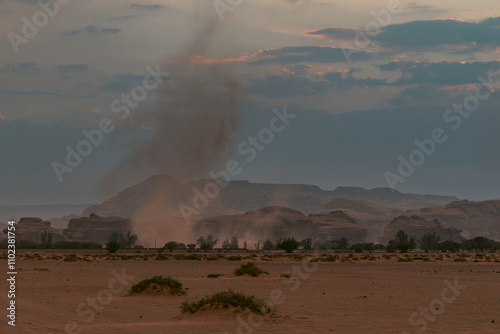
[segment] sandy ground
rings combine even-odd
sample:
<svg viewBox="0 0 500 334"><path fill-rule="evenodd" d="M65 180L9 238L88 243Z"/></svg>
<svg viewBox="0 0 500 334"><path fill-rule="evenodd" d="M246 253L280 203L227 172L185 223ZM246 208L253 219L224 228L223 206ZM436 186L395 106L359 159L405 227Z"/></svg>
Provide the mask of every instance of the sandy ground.
<svg viewBox="0 0 500 334"><path fill-rule="evenodd" d="M19 256L16 295L16 328L7 325L7 285L5 280L0 286L2 317L0 333L65 333L66 325L69 333L378 333L500 333L500 262L474 262L472 257L465 262L458 263L446 258L442 261L399 263L396 256L387 261L376 254L376 261L357 260L353 263L331 262L310 263L308 259L302 262L283 258L263 262L259 257L253 262L270 273L256 278L248 276L238 277L232 275L233 270L248 261L137 260L109 260L89 256L92 262L66 262L61 259L26 260ZM191 315L181 314L180 305L187 300L195 300L211 293L229 288L278 303L274 314L263 319L250 313L233 310L211 310ZM187 291L186 296L129 296L127 292L131 285L155 275L171 276L182 282ZM427 319L416 312L430 306L433 313L427 311ZM88 299L96 299L97 312L87 305ZM281 274L292 271L291 279L281 278ZM226 275L216 278L206 278L211 273ZM7 268L7 260L0 260L0 267ZM122 282L115 277L121 275Z"/></svg>

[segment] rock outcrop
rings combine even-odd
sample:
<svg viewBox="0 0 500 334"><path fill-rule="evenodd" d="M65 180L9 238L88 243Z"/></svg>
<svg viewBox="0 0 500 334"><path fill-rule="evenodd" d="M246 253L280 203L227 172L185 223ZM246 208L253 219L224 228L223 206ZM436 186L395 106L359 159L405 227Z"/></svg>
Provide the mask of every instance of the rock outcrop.
<svg viewBox="0 0 500 334"><path fill-rule="evenodd" d="M60 241L67 241L68 239L61 231L51 227L51 222L47 221L43 221L41 218L33 217L23 217L14 225L15 227L16 239L19 241L29 241L38 244L41 242L42 234L44 233L48 233L52 235L52 243ZM3 238L7 238L7 235L4 235Z"/></svg>
<svg viewBox="0 0 500 334"><path fill-rule="evenodd" d="M100 217L96 215L89 215L91 216L71 219L67 228L63 230L64 235L72 241L91 242L105 244L113 232L126 234L127 232L132 230L133 222L129 218L113 217Z"/></svg>
<svg viewBox="0 0 500 334"><path fill-rule="evenodd" d="M284 207L272 206L238 215L232 215L213 217L202 219L196 222L193 227L195 235L202 235L211 234L215 237L221 239L228 238L234 236L246 240L275 240L279 238L293 237L298 240L302 240L308 238L315 240L334 240L345 237L352 243L365 242L366 238L366 229L356 224L354 219L341 211L333 211L327 214L313 214L306 216L300 212Z"/></svg>
<svg viewBox="0 0 500 334"><path fill-rule="evenodd" d="M483 236L500 241L500 200L492 200L479 202L463 200L464 201L456 201L444 206L425 207L418 210L413 210L407 211L406 215L417 215L431 219L437 219L443 223L443 226L453 226L463 231L462 235L469 239L478 236Z"/></svg>
<svg viewBox="0 0 500 334"><path fill-rule="evenodd" d="M310 214L305 220L309 221L318 226L318 234L317 239L324 241L329 240L337 240L344 237L348 240L350 244L362 243L366 242L367 233L367 229L358 225L355 219L340 210L332 211L327 214Z"/></svg>
<svg viewBox="0 0 500 334"><path fill-rule="evenodd" d="M197 221L193 227L195 235L202 235L211 234L220 239L235 236L243 240L264 240L268 239L273 240L284 237L294 237L299 240L307 238L315 238L318 232L318 226L309 221L303 219L306 217L300 212L284 207L272 206L249 212L243 214L222 216L207 218Z"/></svg>
<svg viewBox="0 0 500 334"><path fill-rule="evenodd" d="M461 235L461 230L451 227L444 228L437 219L433 220L429 220L423 217L417 215L407 216L404 215L394 218L385 229L382 238L382 243L387 244L389 240L393 239L399 230L405 231L408 235L413 237L417 240L425 234L430 234L434 233L440 237L440 241L444 241L449 240L459 242L465 239Z"/></svg>
<svg viewBox="0 0 500 334"><path fill-rule="evenodd" d="M356 200L345 198L335 198L326 203L324 213L334 210L341 210L348 215L354 218L359 225L367 229L367 242L379 242L385 228L393 218L403 213L403 210L388 207L365 200Z"/></svg>

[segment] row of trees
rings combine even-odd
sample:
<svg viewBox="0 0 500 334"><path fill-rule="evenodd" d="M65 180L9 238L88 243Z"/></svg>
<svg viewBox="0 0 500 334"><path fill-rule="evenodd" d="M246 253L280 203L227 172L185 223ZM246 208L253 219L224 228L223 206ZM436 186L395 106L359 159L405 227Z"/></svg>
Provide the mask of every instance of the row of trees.
<svg viewBox="0 0 500 334"><path fill-rule="evenodd" d="M292 237L279 239L273 242L269 239L262 243L260 240L253 246L257 250L284 250L289 253L297 249L309 250L313 249L324 250L349 250L357 252L372 252L378 250L385 250L389 252L409 252L416 248L418 244L423 251L428 252L432 251L453 252L464 251L487 252L495 252L500 249L500 242L495 241L481 236L469 240L465 240L459 243L452 241L440 241L440 236L433 233L425 234L417 240L413 237L407 234L404 230L399 230L393 239L389 241L387 245L375 244L373 242L367 243L359 243L351 245L345 237L335 240L319 241L313 242L311 238L304 239L299 241ZM199 250L212 250L217 243L217 239L214 239L211 234L205 237L201 236L197 239L197 244L189 244L187 248L194 250L197 245ZM222 248L226 250L233 250L240 249L238 238L232 237L231 239L227 239L222 242ZM166 244L164 249L185 249L184 244L179 244L172 241ZM247 249L246 240L243 245L243 249Z"/></svg>
<svg viewBox="0 0 500 334"><path fill-rule="evenodd" d="M135 234L131 233L129 230L127 234L117 233L113 233L109 238L107 243L106 244L106 248L110 253L114 253L120 249L125 248L131 248L136 244L138 240L138 236Z"/></svg>
<svg viewBox="0 0 500 334"><path fill-rule="evenodd" d="M392 252L398 251L403 252L407 252L416 248L417 242L420 246L420 248L426 252L434 251L449 252L467 251L478 252L495 252L500 250L500 242L481 236L460 242L451 241L449 240L441 242L440 240L440 236L433 233L425 234L417 240L413 237L409 236L405 231L399 230L394 239L389 241L387 248L387 251Z"/></svg>

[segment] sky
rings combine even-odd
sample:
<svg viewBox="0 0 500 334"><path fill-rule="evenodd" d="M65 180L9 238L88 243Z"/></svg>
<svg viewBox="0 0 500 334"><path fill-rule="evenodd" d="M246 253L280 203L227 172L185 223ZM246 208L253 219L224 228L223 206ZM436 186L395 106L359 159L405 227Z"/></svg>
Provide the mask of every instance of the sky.
<svg viewBox="0 0 500 334"><path fill-rule="evenodd" d="M338 186L391 187L403 192L450 195L473 200L500 199L500 113L500 3L496 0L467 1L291 0L214 1L196 0L42 0L3 0L0 6L0 205L79 203L97 203L154 174L170 174L183 182L226 171L228 161L237 161L241 169L232 178L255 182L315 184L327 190Z"/></svg>

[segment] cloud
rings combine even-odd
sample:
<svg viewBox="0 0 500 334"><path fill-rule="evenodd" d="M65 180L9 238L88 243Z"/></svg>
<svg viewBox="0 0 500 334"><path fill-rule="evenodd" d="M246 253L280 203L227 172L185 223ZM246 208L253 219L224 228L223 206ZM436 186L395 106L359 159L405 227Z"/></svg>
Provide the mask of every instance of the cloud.
<svg viewBox="0 0 500 334"><path fill-rule="evenodd" d="M277 64L289 64L305 62L327 63L344 62L346 61L344 52L341 48L331 47L303 46L299 46L297 47L286 47L279 49L273 49L263 50L249 58L253 60L249 63L256 65ZM361 52L350 55L353 60L368 60L373 58L376 56L370 52L360 51Z"/></svg>
<svg viewBox="0 0 500 334"><path fill-rule="evenodd" d="M67 35L75 35L82 34L99 35L109 33L113 34L117 34L122 31L122 29L116 28L104 28L91 25L84 28L76 30L72 30L65 33Z"/></svg>
<svg viewBox="0 0 500 334"><path fill-rule="evenodd" d="M113 80L105 84L98 86L104 90L114 92L119 92L128 91L139 84L142 84L143 76L138 75L130 73L125 73L123 74L117 74L113 76Z"/></svg>
<svg viewBox="0 0 500 334"><path fill-rule="evenodd" d="M387 26L383 28L380 34L375 37L376 41L384 45L399 48L438 48L442 49L448 46L458 46L471 47L480 46L485 49L495 48L500 46L500 17L495 18L491 18L478 22L468 22L451 19L444 19L415 21Z"/></svg>
<svg viewBox="0 0 500 334"><path fill-rule="evenodd" d="M88 65L84 64L76 64L74 65L59 65L55 67L55 70L62 71L87 71L88 69Z"/></svg>
<svg viewBox="0 0 500 334"><path fill-rule="evenodd" d="M500 47L500 17L486 19L478 22L470 22L453 19L444 19L422 20L390 25L383 27L379 33L373 36L369 36L370 40L382 46L391 47L397 49L423 50L454 51L460 50L481 51L489 51ZM348 40L352 41L360 29L333 27L328 27L305 32L306 35L322 37L327 39ZM416 10L431 10L424 5L422 8L417 6Z"/></svg>
<svg viewBox="0 0 500 334"><path fill-rule="evenodd" d="M36 67L35 63L31 62L28 62L24 63L19 63L16 65L6 65L2 68L0 69L0 73L11 72L35 72L40 70L40 69Z"/></svg>
<svg viewBox="0 0 500 334"><path fill-rule="evenodd" d="M60 93L48 91L27 91L7 90L0 90L0 94L17 95L36 96L53 96L62 97L67 96Z"/></svg>
<svg viewBox="0 0 500 334"><path fill-rule="evenodd" d="M452 85L473 84L478 82L478 76L493 72L500 70L500 61L482 62L451 62L445 61L437 63L426 62L391 62L378 67L383 71L400 71L403 76L396 81L400 84L427 83L446 85Z"/></svg>
<svg viewBox="0 0 500 334"><path fill-rule="evenodd" d="M315 30L307 31L304 34L326 38L337 39L347 41L353 41L356 35L359 31L359 29L349 28L323 28Z"/></svg>
<svg viewBox="0 0 500 334"><path fill-rule="evenodd" d="M160 10L166 8L164 5L157 4L153 5L146 5L132 4L131 3L130 8L138 10L149 10L153 11L156 10Z"/></svg>
<svg viewBox="0 0 500 334"><path fill-rule="evenodd" d="M329 72L323 73L314 79L299 75L285 75L279 76L277 75L269 76L263 79L258 79L249 89L250 93L258 94L264 97L270 98L289 97L300 95L321 95L333 89L337 91L358 87L373 87L383 85L390 85L386 80L368 77L366 78L357 78L353 75L358 71L354 68L348 72Z"/></svg>
<svg viewBox="0 0 500 334"><path fill-rule="evenodd" d="M290 75L288 76L270 76L255 82L253 86L249 88L249 92L257 94L268 98L285 97L290 97L300 95L311 95L322 94L330 89L328 81L315 81L302 76L294 75Z"/></svg>

